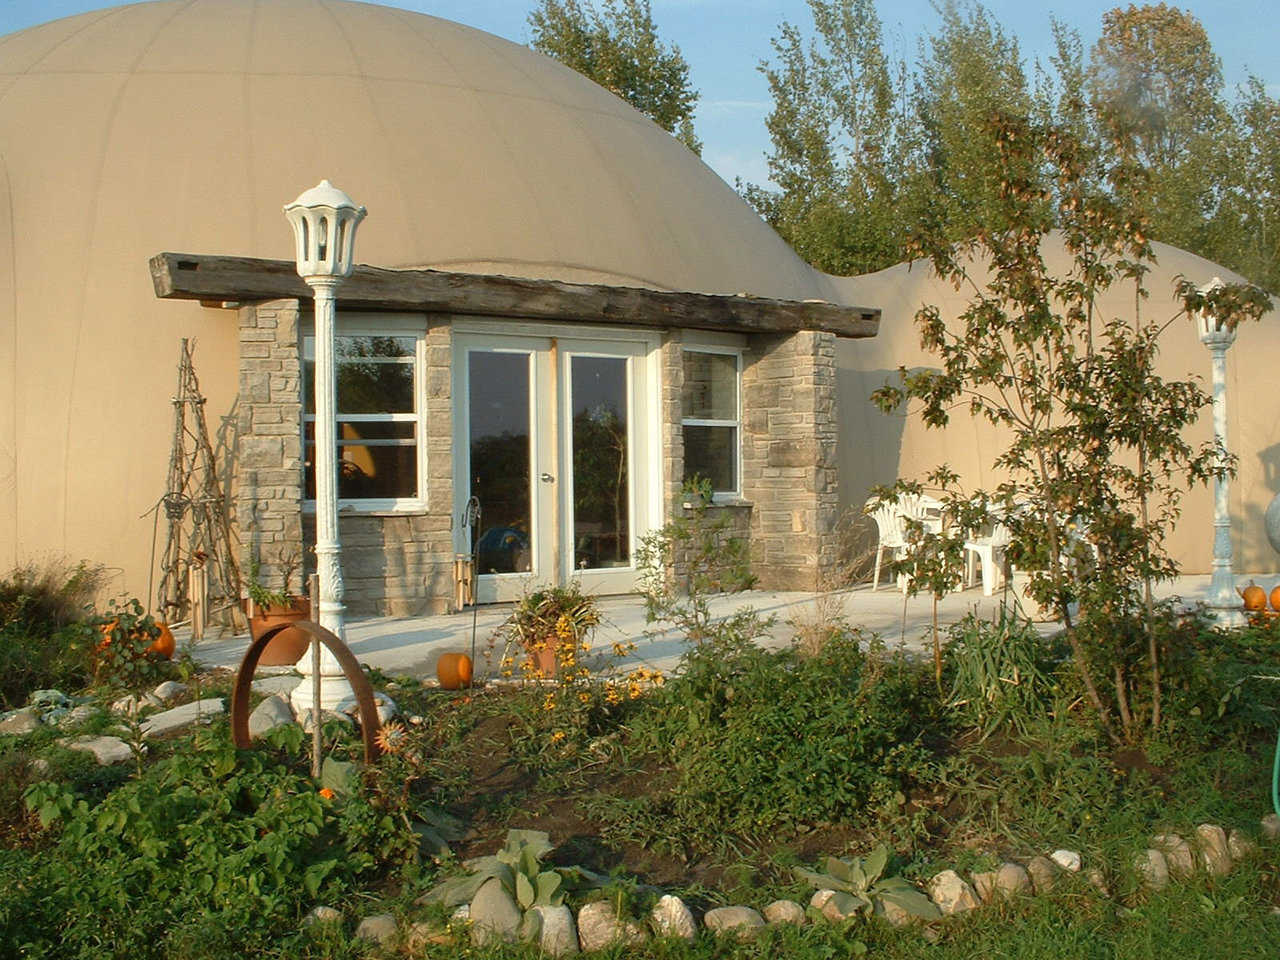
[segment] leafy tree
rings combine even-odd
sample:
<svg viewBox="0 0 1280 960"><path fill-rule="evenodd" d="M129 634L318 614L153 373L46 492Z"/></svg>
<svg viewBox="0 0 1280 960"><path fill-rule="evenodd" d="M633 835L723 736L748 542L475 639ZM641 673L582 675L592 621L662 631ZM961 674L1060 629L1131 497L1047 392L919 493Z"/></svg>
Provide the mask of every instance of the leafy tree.
<svg viewBox="0 0 1280 960"><path fill-rule="evenodd" d="M1223 150L1229 153L1232 175L1222 192L1222 201L1210 226L1207 245L1213 251L1212 257L1272 291L1280 291L1280 132L1280 101L1269 95L1260 79L1252 76L1244 87L1234 111L1234 131Z"/></svg>
<svg viewBox="0 0 1280 960"><path fill-rule="evenodd" d="M974 136L993 109L1028 110L1032 101L1016 43L977 5L944 4L941 29L922 46L917 72L885 55L882 28L871 0L809 0L815 38L806 45L799 27L785 22L773 44L777 60L761 65L775 102L766 122L774 145L767 161L776 189L751 184L744 189L749 201L807 261L831 273L848 274L878 270L904 259L911 225L922 218L938 222L955 237L962 237L987 215L982 206L989 194L992 146Z"/></svg>
<svg viewBox="0 0 1280 960"><path fill-rule="evenodd" d="M1007 430L1008 443L993 465L1008 478L993 490L963 493L945 468L932 475L954 520L948 536L956 539L1000 514L1010 532L1009 558L1030 575L1028 594L1061 618L1089 701L1113 740L1136 739L1144 728L1161 726L1161 657L1150 585L1178 572L1164 545L1185 487L1231 470L1225 451L1215 444L1194 447L1182 434L1210 400L1195 381L1164 380L1154 371L1161 336L1173 321L1206 309L1228 326L1259 317L1271 304L1258 288L1225 288L1206 294L1183 282L1177 291L1184 308L1173 318L1150 318L1143 313L1146 274L1154 260L1147 212L1148 179L1125 127L1112 130L1106 152L1095 156L1063 127L997 113L978 134L994 141L995 192L986 204L990 219L960 244L935 222L914 240L913 253L930 261L937 275L970 294L969 306L950 324L935 305L917 312L923 346L937 356L939 368L900 373L899 383L879 389L873 399L887 411L915 401L927 427L944 427L958 406ZM1064 275L1049 272L1040 247L1055 226L1071 260ZM1132 290L1131 316L1104 314L1099 297L1112 287ZM924 537L917 549L938 552Z"/></svg>
<svg viewBox="0 0 1280 960"><path fill-rule="evenodd" d="M806 45L797 26L784 22L772 44L778 61L761 65L775 103L766 121L774 147L767 161L776 190L754 185L746 187L747 198L804 259L828 272L846 274L875 270L899 261L906 237L898 202L902 166L912 149L906 140L905 78L900 68L896 82L883 50L882 33L872 0L810 0L809 6L817 37Z"/></svg>
<svg viewBox="0 0 1280 960"><path fill-rule="evenodd" d="M1138 161L1149 171L1152 226L1155 237L1215 259L1231 259L1227 249L1212 229L1230 182L1238 178L1230 163L1232 128L1230 112L1224 100L1221 64L1201 23L1189 13L1161 4L1112 9L1103 16L1103 33L1093 50L1089 71L1089 86L1100 126L1112 125L1125 131Z"/></svg>
<svg viewBox="0 0 1280 960"><path fill-rule="evenodd" d="M1228 117L1222 99L1221 64L1200 21L1187 12L1161 4L1112 9L1103 15L1103 32L1093 50L1089 74L1090 88L1100 111L1117 113L1136 133L1140 160L1152 170L1176 167L1195 149L1200 138L1218 133Z"/></svg>
<svg viewBox="0 0 1280 960"><path fill-rule="evenodd" d="M954 239L970 237L1000 215L993 203L999 178L998 149L988 119L996 112L1031 115L1033 101L1016 39L1007 35L979 4L962 7L950 0L938 9L942 17L941 28L927 41L921 60L915 100L923 142L928 185L926 217Z"/></svg>
<svg viewBox="0 0 1280 960"><path fill-rule="evenodd" d="M659 39L648 0L604 0L601 10L590 0L543 0L527 17L532 30L532 46L601 85L631 104L698 154L702 147L694 132L693 117L699 94L690 85L688 64L677 46L668 46Z"/></svg>

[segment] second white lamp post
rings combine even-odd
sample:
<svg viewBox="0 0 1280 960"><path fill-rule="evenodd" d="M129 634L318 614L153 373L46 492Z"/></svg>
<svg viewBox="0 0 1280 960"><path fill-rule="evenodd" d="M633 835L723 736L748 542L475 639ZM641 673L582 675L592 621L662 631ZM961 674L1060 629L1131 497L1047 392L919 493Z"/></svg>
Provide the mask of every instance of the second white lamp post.
<svg viewBox="0 0 1280 960"><path fill-rule="evenodd" d="M1232 568L1233 558L1229 504L1229 479L1225 476L1214 477L1214 536L1211 580L1206 601L1218 622L1225 626L1238 626L1244 623L1240 598L1236 591L1235 580ZM1222 449L1227 449L1228 434L1226 384L1226 354L1235 339L1235 331L1213 316L1209 310L1203 310L1196 316L1199 337L1212 353L1212 410L1215 437ZM1220 278L1216 277L1199 289L1202 294L1224 285Z"/></svg>
<svg viewBox="0 0 1280 960"><path fill-rule="evenodd" d="M353 269L352 257L356 228L368 212L325 179L283 208L295 235L297 272L314 292L315 379L313 389L315 405L315 438L316 558L319 577L319 611L311 614L320 624L344 641L344 599L337 503L338 466L336 424L335 290ZM290 697L297 712L312 710L314 684L320 684L321 709L332 710L354 695L335 657L322 644L319 677L312 674L311 657L304 656L298 664L304 679Z"/></svg>

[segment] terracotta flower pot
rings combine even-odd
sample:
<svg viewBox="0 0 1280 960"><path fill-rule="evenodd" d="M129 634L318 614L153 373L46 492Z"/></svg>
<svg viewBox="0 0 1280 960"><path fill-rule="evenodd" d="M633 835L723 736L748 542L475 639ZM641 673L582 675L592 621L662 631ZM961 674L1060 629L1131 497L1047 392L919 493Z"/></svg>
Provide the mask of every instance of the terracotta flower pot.
<svg viewBox="0 0 1280 960"><path fill-rule="evenodd" d="M553 678L557 676L559 663L558 656L559 638L553 634L544 640L540 650L531 645L526 651L530 661L537 669L538 675L544 678Z"/></svg>
<svg viewBox="0 0 1280 960"><path fill-rule="evenodd" d="M296 664L309 647L310 637L304 630L289 627L273 637L266 647L259 661L259 666L284 666ZM290 606L254 607L254 615L250 620L250 632L255 641L268 630L280 624L310 619L310 604L306 597L293 597Z"/></svg>

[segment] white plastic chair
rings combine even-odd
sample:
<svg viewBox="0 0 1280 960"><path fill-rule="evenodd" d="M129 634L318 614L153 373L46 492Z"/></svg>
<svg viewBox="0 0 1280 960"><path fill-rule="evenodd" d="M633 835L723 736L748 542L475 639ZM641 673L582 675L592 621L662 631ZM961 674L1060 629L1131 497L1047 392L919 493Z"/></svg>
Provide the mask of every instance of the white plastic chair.
<svg viewBox="0 0 1280 960"><path fill-rule="evenodd" d="M991 534L974 538L965 542L965 585L972 586L976 581L974 566L975 562L982 566L983 596L992 596L998 584L1004 578L1003 563L1005 549L1011 540L1011 534L1003 522L995 521L992 526Z"/></svg>
<svg viewBox="0 0 1280 960"><path fill-rule="evenodd" d="M876 523L878 530L878 543L876 552L872 591L878 590L883 553L886 549L890 551L892 560L906 547L905 532L902 520L897 504L890 502L881 503L878 508L872 510L872 505L878 501L875 497L868 501L864 510Z"/></svg>
<svg viewBox="0 0 1280 960"><path fill-rule="evenodd" d="M886 549L891 551L891 557L895 558L907 548L906 523L907 518L921 521L930 532L941 532L941 502L925 495L902 495L895 501L885 502L875 509L870 509L877 500L873 498L867 502L865 510L876 522L879 536L873 578L873 591L878 590L883 554ZM908 579L906 575L900 575L899 584L903 591L907 591Z"/></svg>

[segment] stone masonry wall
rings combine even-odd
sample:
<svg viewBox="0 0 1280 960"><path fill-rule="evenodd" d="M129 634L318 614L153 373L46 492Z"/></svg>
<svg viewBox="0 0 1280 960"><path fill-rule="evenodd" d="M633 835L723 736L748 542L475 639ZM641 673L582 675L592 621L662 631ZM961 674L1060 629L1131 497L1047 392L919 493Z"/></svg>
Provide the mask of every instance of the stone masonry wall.
<svg viewBox="0 0 1280 960"><path fill-rule="evenodd" d="M289 561L299 561L289 585L295 592L305 592L305 575L314 570L315 515L303 511L300 309L297 301L274 301L240 310L240 369L239 432L236 477L236 524L242 546L242 568L247 574L249 558L258 557L263 584L279 590ZM453 597L452 542L453 482L451 388L451 326L448 318L435 318L427 325L427 337L420 401L426 404L427 448L426 510L418 513L341 513L339 524L348 614L406 616L446 612Z"/></svg>
<svg viewBox="0 0 1280 960"><path fill-rule="evenodd" d="M837 527L838 505L835 339L831 334L806 331L783 336L753 335L743 361L742 496L752 504L751 531L752 568L762 589L817 590L829 585L838 567Z"/></svg>
<svg viewBox="0 0 1280 960"><path fill-rule="evenodd" d="M683 353L681 331L665 331L662 337L660 357L662 392L660 403L662 430L662 449L663 518L677 517L680 507L684 473L684 447L682 423L682 398L684 383Z"/></svg>
<svg viewBox="0 0 1280 960"><path fill-rule="evenodd" d="M304 594L304 557L301 506L303 497L300 422L301 418L299 326L300 308L297 300L278 300L239 309L239 354L238 442L235 463L235 523L241 547L240 568L247 578L252 560L260 562L260 579L270 590L284 589L286 572L290 572L289 591Z"/></svg>
<svg viewBox="0 0 1280 960"><path fill-rule="evenodd" d="M422 513L344 513L339 521L347 612L355 616L370 615L404 617L450 612L453 596L453 543L452 538L453 482L451 328L449 319L433 316L427 326L426 365L420 389L425 391L427 452L426 511ZM308 544L314 543L314 515L306 518L305 530Z"/></svg>

